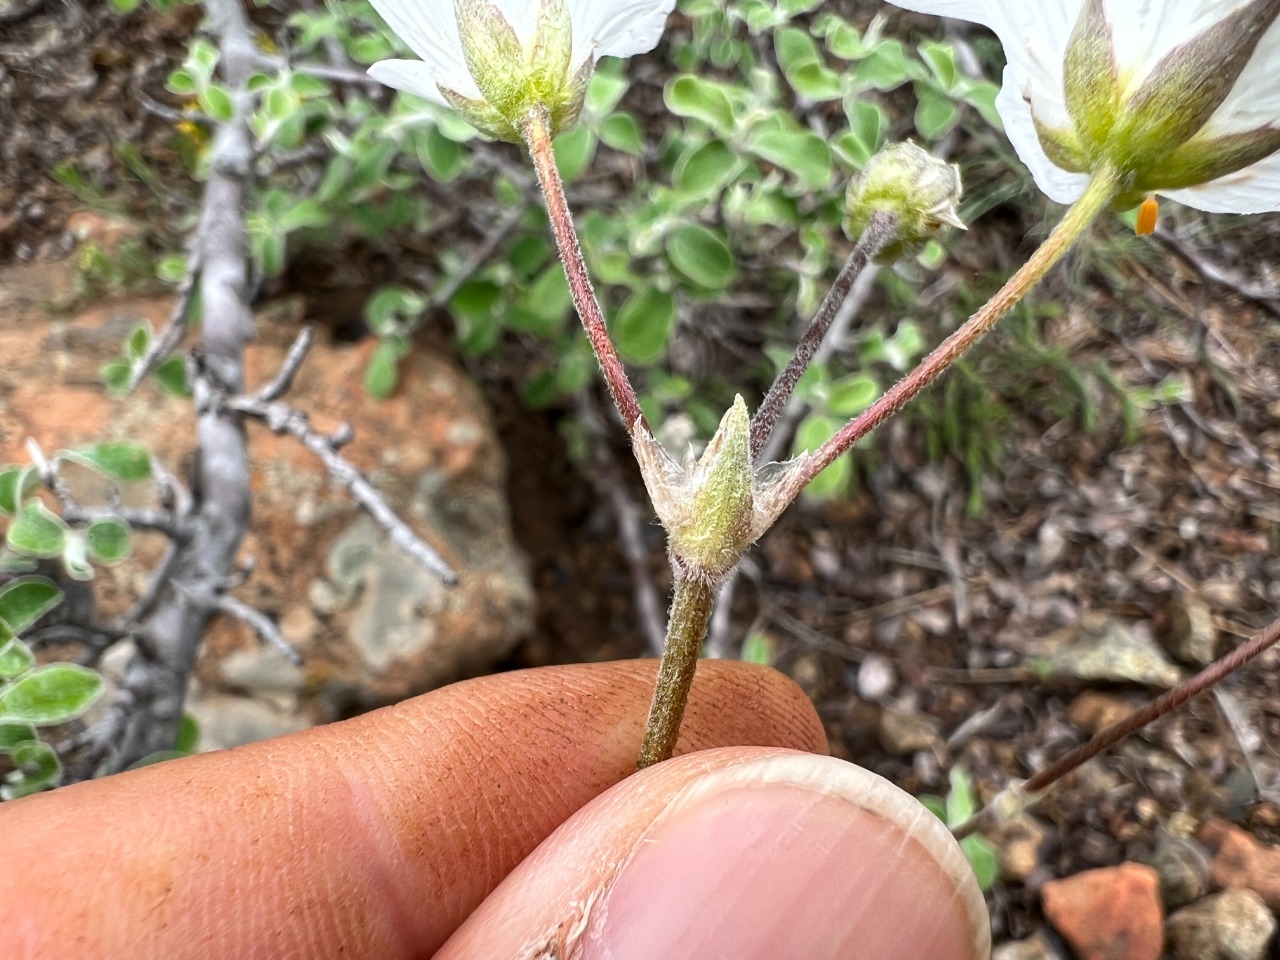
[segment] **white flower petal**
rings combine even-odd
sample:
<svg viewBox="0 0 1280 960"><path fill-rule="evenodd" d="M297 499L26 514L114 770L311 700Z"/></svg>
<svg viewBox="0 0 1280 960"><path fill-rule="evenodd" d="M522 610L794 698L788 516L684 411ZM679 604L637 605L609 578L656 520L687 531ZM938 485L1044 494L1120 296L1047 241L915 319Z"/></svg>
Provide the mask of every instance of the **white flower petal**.
<svg viewBox="0 0 1280 960"><path fill-rule="evenodd" d="M1237 79L1230 93L1210 119L1204 130L1204 135L1214 137L1252 131L1264 127L1280 127L1280 20L1276 21L1262 37L1248 63Z"/></svg>
<svg viewBox="0 0 1280 960"><path fill-rule="evenodd" d="M1033 117L1045 126L1062 129L1074 127L1066 110L1063 88L1063 63L1066 47L1085 0L930 0L893 0L899 6L916 11L981 23L994 31L1004 47L1007 62L996 106L1018 155L1030 169L1040 189L1057 202L1068 203L1079 197L1087 176L1068 172L1054 165L1046 155L1036 133Z"/></svg>
<svg viewBox="0 0 1280 960"><path fill-rule="evenodd" d="M455 12L454 0L370 0L375 9L399 38L428 65L436 81L462 93L476 89L464 60Z"/></svg>
<svg viewBox="0 0 1280 960"><path fill-rule="evenodd" d="M660 40L667 18L674 7L676 0L569 0L570 12L573 25L573 66L578 68L589 56L597 59L603 56L628 57L651 51Z"/></svg>
<svg viewBox="0 0 1280 960"><path fill-rule="evenodd" d="M1116 42L1115 47L1122 87L1132 94L1165 55L1236 12L1252 0L1103 0L1105 14Z"/></svg>
<svg viewBox="0 0 1280 960"><path fill-rule="evenodd" d="M1241 170L1205 184L1162 194L1173 200L1206 212L1242 214L1280 212L1280 154L1274 154Z"/></svg>
<svg viewBox="0 0 1280 960"><path fill-rule="evenodd" d="M375 80L395 89L414 94L441 105L449 106L448 102L440 92L433 71L425 62L416 60L386 60L375 63L369 67L368 74ZM475 98L481 95L468 75L466 83L461 90L457 85L450 88L466 96Z"/></svg>
<svg viewBox="0 0 1280 960"><path fill-rule="evenodd" d="M491 0L513 29L526 51L531 47L536 37L538 23L542 7L541 0Z"/></svg>
<svg viewBox="0 0 1280 960"><path fill-rule="evenodd" d="M1005 126L1005 132L1020 158L1031 172L1039 189L1056 202L1066 204L1073 202L1081 195L1088 180L1086 175L1066 171L1054 164L1047 156L1040 142L1033 119L1031 107L1008 76L1014 68L1011 64L1005 71L1005 82L996 101L996 106Z"/></svg>

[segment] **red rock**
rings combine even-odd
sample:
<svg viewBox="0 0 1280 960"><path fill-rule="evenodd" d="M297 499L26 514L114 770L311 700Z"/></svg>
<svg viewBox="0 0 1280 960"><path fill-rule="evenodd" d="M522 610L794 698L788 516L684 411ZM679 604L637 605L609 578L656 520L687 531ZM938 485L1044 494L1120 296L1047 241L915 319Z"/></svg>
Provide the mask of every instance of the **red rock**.
<svg viewBox="0 0 1280 960"><path fill-rule="evenodd" d="M1240 828L1221 820L1213 820L1204 824L1198 833L1198 839L1207 846L1211 853L1210 880L1216 888L1242 888L1254 890L1272 911L1280 913L1280 847L1261 843Z"/></svg>
<svg viewBox="0 0 1280 960"><path fill-rule="evenodd" d="M1158 960L1164 946L1163 912L1158 895L1158 876L1151 867L1134 863L1125 863L1118 866L1086 871L1064 879L1047 883L1042 890L1043 908L1050 922L1068 942L1079 960Z"/></svg>

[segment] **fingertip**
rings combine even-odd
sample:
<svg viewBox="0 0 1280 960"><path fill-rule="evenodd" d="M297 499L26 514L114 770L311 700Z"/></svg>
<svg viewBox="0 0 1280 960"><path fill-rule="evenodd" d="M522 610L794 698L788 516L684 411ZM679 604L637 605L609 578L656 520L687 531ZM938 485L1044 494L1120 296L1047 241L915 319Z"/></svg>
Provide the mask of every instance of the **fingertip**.
<svg viewBox="0 0 1280 960"><path fill-rule="evenodd" d="M577 814L511 875L443 949L440 959L541 955L587 960L731 956L745 960L778 957L961 960L985 960L991 947L985 904L962 852L941 823L912 798L872 773L830 758L777 750L721 749L675 759L627 780Z"/></svg>

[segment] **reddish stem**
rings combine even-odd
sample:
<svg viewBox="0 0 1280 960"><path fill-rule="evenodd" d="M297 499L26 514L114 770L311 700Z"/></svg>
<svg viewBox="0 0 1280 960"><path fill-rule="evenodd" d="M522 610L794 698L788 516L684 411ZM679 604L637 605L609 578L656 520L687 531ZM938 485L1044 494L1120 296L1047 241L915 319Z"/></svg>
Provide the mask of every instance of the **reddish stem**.
<svg viewBox="0 0 1280 960"><path fill-rule="evenodd" d="M536 112L528 117L522 130L544 196L551 225L574 302L618 411L629 434L639 426L649 429L634 391L608 331L602 310L592 287L554 157L551 136L544 113Z"/></svg>

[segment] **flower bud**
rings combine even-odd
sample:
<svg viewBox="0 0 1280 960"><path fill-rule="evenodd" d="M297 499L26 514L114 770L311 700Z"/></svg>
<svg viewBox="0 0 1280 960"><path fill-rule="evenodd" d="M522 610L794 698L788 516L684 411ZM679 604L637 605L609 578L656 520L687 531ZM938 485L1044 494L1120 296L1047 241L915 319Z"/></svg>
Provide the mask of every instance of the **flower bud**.
<svg viewBox="0 0 1280 960"><path fill-rule="evenodd" d="M883 247L878 259L887 262L913 255L929 240L937 236L944 225L966 229L955 208L963 191L958 167L934 157L911 141L889 145L870 159L859 175L850 182L846 196L845 231L851 237L856 238L865 230L873 215L881 212L891 214L895 219L895 236Z"/></svg>

